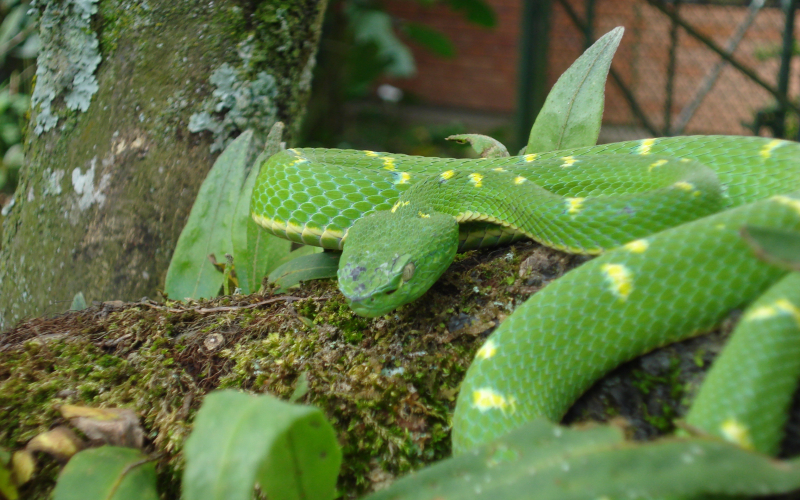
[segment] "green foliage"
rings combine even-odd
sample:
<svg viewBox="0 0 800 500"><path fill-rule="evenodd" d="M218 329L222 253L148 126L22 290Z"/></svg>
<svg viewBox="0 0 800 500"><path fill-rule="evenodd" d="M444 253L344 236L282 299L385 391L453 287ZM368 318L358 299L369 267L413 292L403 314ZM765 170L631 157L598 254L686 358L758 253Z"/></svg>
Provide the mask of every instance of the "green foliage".
<svg viewBox="0 0 800 500"><path fill-rule="evenodd" d="M589 48L559 79L550 92L531 130L525 153L530 154L570 148L595 145L598 139L604 106L604 93L607 76L613 56L625 30L620 26L602 37Z"/></svg>
<svg viewBox="0 0 800 500"><path fill-rule="evenodd" d="M7 500L15 500L20 497L13 477L11 461L11 454L5 450L0 449L0 498Z"/></svg>
<svg viewBox="0 0 800 500"><path fill-rule="evenodd" d="M772 228L746 226L742 228L742 236L759 258L767 262L791 271L800 271L800 233Z"/></svg>
<svg viewBox="0 0 800 500"><path fill-rule="evenodd" d="M208 256L212 254L219 256L232 253L231 231L238 201L241 195L249 197L249 193L242 193L242 186L247 165L247 161L253 138L253 133L249 131L244 133L226 148L216 161L203 183L193 206L186 224L179 238L167 272L165 290L168 295L175 299L212 297L217 295L224 278L209 261Z"/></svg>
<svg viewBox="0 0 800 500"><path fill-rule="evenodd" d="M104 446L79 452L71 458L60 475L53 494L53 500L158 500L159 496L156 490L156 477L154 463L138 450L122 447Z"/></svg>
<svg viewBox="0 0 800 500"><path fill-rule="evenodd" d="M183 497L187 500L250 500L256 483L270 500L315 499L324 500L334 498L336 480L341 460L341 454L334 430L320 410L311 407L288 404L268 395L252 396L232 391L218 391L208 395L195 420L195 427L185 446L186 468L183 478Z"/></svg>
<svg viewBox="0 0 800 500"><path fill-rule="evenodd" d="M289 288L303 281L336 277L341 254L337 252L315 252L313 247L304 247L293 252L288 261L275 268L268 277L270 283L277 285L279 294ZM302 251L302 254L296 253Z"/></svg>
<svg viewBox="0 0 800 500"><path fill-rule="evenodd" d="M453 58L456 54L456 49L447 37L440 32L436 30L419 23L408 22L404 24L403 29L408 38L421 45L433 53L444 58Z"/></svg>

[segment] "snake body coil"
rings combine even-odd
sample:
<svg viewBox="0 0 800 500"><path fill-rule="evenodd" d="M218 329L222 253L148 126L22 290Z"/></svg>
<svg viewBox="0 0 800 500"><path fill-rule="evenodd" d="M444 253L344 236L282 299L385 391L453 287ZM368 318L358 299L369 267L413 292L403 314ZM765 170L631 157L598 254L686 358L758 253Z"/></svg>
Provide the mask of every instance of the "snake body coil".
<svg viewBox="0 0 800 500"><path fill-rule="evenodd" d="M755 259L738 234L743 224L800 230L800 175L800 145L793 142L750 137L697 136L633 141L543 154L486 160L449 160L341 150L288 150L272 157L262 168L251 202L252 217L270 232L299 242L344 250L339 271L339 285L355 311L368 316L379 315L420 296L449 265L456 250L500 243L525 235L553 248L602 256L563 276L523 304L493 333L476 357L461 388L455 416L453 436L456 452L488 441L539 415L557 420L592 382L622 362L654 348L709 329L735 307L741 307L768 291L746 316L739 330L768 329L775 320L796 329L800 316L800 295L796 277ZM750 334L748 342L781 347L783 356L776 364L770 347L748 373L709 375L709 391L704 388L689 421L708 431L771 452L781 432L759 430L780 425L781 417L763 420L763 414L779 414L788 404L794 382L780 382L781 396L759 386L741 386L750 396L745 410L741 399L724 396L734 376L772 381L777 372L788 381L800 372L800 332L773 340ZM732 341L732 356L746 356L753 346Z"/></svg>

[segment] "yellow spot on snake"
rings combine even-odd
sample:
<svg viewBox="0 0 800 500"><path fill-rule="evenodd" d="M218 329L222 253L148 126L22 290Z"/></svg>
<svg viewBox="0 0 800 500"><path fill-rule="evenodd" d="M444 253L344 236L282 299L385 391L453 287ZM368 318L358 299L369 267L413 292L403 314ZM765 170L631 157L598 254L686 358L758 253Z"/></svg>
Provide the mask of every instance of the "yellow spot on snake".
<svg viewBox="0 0 800 500"><path fill-rule="evenodd" d="M496 167L498 168L494 168L493 171L500 172L506 172L506 170L505 169L501 167Z"/></svg>
<svg viewBox="0 0 800 500"><path fill-rule="evenodd" d="M566 156L561 159L565 161L564 162L560 167L564 168L570 167L578 161L572 156Z"/></svg>
<svg viewBox="0 0 800 500"><path fill-rule="evenodd" d="M476 358L484 360L484 359L488 359L494 356L497 351L497 347L495 343L491 340L487 340L482 347L478 350L476 354Z"/></svg>
<svg viewBox="0 0 800 500"><path fill-rule="evenodd" d="M736 444L745 449L753 450L754 446L752 440L748 427L734 418L729 418L720 425L720 431L726 440Z"/></svg>
<svg viewBox="0 0 800 500"><path fill-rule="evenodd" d="M287 151L289 151L293 154L296 155L300 155L300 154L296 149L292 148Z"/></svg>
<svg viewBox="0 0 800 500"><path fill-rule="evenodd" d="M796 211L800 215L800 200L799 200L783 195L773 196L772 200L789 207Z"/></svg>
<svg viewBox="0 0 800 500"><path fill-rule="evenodd" d="M673 184L674 187L683 190L687 192L689 192L695 189L695 186L691 183L684 181L680 181Z"/></svg>
<svg viewBox="0 0 800 500"><path fill-rule="evenodd" d="M644 239L640 239L629 242L623 247L633 253L642 253L646 251L649 246L649 242Z"/></svg>
<svg viewBox="0 0 800 500"><path fill-rule="evenodd" d="M364 151L364 152L367 156L372 157L377 157L378 155L379 154L373 151L365 150Z"/></svg>
<svg viewBox="0 0 800 500"><path fill-rule="evenodd" d="M664 164L668 163L668 160L664 159L660 159L653 163L648 167L648 171L652 171L655 168L657 168L664 165Z"/></svg>
<svg viewBox="0 0 800 500"><path fill-rule="evenodd" d="M485 388L473 391L473 406L483 413L492 409L498 409L505 413L506 409L510 409L512 413L515 412L515 406L516 402L513 397L507 398L490 388Z"/></svg>
<svg viewBox="0 0 800 500"><path fill-rule="evenodd" d="M477 173L470 173L469 176L470 182L474 184L475 187L478 188L482 187L482 181L483 177L481 174Z"/></svg>
<svg viewBox="0 0 800 500"><path fill-rule="evenodd" d="M517 176L516 178L515 176L514 183L517 185L519 185L527 181L527 180L525 177L521 176Z"/></svg>
<svg viewBox="0 0 800 500"><path fill-rule="evenodd" d="M567 212L574 215L578 213L582 210L585 198L579 198L566 198L568 208Z"/></svg>
<svg viewBox="0 0 800 500"><path fill-rule="evenodd" d="M446 180L447 180L453 177L455 173L455 171L453 170L449 170L440 174L441 179Z"/></svg>
<svg viewBox="0 0 800 500"><path fill-rule="evenodd" d="M760 153L763 158L766 159L770 158L773 150L785 144L787 141L782 140L778 139L774 139L766 144L762 147Z"/></svg>
<svg viewBox="0 0 800 500"><path fill-rule="evenodd" d="M631 272L626 266L619 264L604 264L601 269L605 274L610 287L611 292L613 293L623 301L627 299L633 289L633 276Z"/></svg>
<svg viewBox="0 0 800 500"><path fill-rule="evenodd" d="M391 171L394 171L396 167L395 164L395 159L391 157L383 157L384 169Z"/></svg>
<svg viewBox="0 0 800 500"><path fill-rule="evenodd" d="M744 320L747 321L763 320L772 318L778 315L788 315L793 316L794 320L800 325L800 309L799 309L787 299L778 299L773 304L760 306L751 310L745 315Z"/></svg>
<svg viewBox="0 0 800 500"><path fill-rule="evenodd" d="M394 183L395 184L406 184L410 180L411 176L409 173L405 172L400 172L398 178Z"/></svg>
<svg viewBox="0 0 800 500"><path fill-rule="evenodd" d="M408 201L399 201L395 203L391 210L392 213L395 213L398 208L409 205L410 202Z"/></svg>
<svg viewBox="0 0 800 500"><path fill-rule="evenodd" d="M538 156L538 154L529 154L524 156L524 160L527 162L533 162Z"/></svg>
<svg viewBox="0 0 800 500"><path fill-rule="evenodd" d="M418 214L421 218L430 218L430 215L428 214L426 214L420 211Z"/></svg>
<svg viewBox="0 0 800 500"><path fill-rule="evenodd" d="M656 139L651 138L649 139L645 139L641 141L639 146L637 149L637 153L642 155L646 155L650 153L651 147L656 143Z"/></svg>

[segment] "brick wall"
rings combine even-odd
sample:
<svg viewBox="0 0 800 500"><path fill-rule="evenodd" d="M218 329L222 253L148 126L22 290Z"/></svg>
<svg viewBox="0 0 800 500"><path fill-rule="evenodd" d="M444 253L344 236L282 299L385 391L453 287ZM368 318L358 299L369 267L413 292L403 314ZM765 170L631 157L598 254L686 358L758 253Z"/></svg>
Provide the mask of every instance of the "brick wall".
<svg viewBox="0 0 800 500"><path fill-rule="evenodd" d="M521 8L521 0L488 0L497 13L498 23L493 30L472 25L445 7L426 8L406 0L391 0L386 3L389 12L400 18L424 23L448 34L459 54L452 60L441 59L410 43L418 64L418 75L408 80L399 80L392 83L420 97L431 104L511 114L515 108ZM643 0L597 0L594 30L597 37L616 26L625 26L626 32L613 64L633 92L639 104L655 127L663 126L669 43L670 20ZM741 122L751 122L755 111L772 103L771 95L728 66L687 126L686 133L749 134ZM777 57L764 59L761 55L779 50L784 22L782 11L766 7L759 14L736 52L736 57L754 70L765 80L775 85L779 62ZM689 100L705 75L719 58L712 52L680 29L672 112L673 120ZM553 3L550 46L548 56L548 78L551 84L582 53L584 42L582 36L557 1ZM684 4L680 14L701 32L722 46L747 14L747 7ZM638 125L619 89L611 83L607 88L605 123L619 125ZM800 88L800 65L795 60L789 93L796 97ZM569 0L574 9L583 15L584 0Z"/></svg>

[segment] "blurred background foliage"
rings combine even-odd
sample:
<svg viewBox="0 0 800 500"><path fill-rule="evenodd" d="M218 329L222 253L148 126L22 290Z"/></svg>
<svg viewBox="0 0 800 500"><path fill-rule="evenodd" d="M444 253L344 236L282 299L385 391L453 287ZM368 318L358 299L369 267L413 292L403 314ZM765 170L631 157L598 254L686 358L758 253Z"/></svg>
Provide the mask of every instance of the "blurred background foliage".
<svg viewBox="0 0 800 500"><path fill-rule="evenodd" d="M29 108L32 80L35 73L35 59L40 45L35 24L28 1L12 0L0 0L0 16L3 20L0 24L0 205L5 205L6 198L10 197L16 185L19 170L23 161L22 139L26 116Z"/></svg>
<svg viewBox="0 0 800 500"><path fill-rule="evenodd" d="M385 82L386 78L402 78L414 76L416 69L412 54L407 44L412 43L441 58L454 58L457 54L454 46L446 35L424 24L399 19L386 12L378 1L362 0L333 0L329 5L321 39L311 96L300 142L302 146L364 149L430 156L455 157L474 156L471 148L444 140L449 135L468 132L465 126L457 121L442 125L409 123L400 111L402 104L419 104L416 98ZM495 12L484 0L412 0L424 6L446 5L469 22L487 29L493 29L497 23ZM511 132L507 130L491 131L501 140Z"/></svg>

